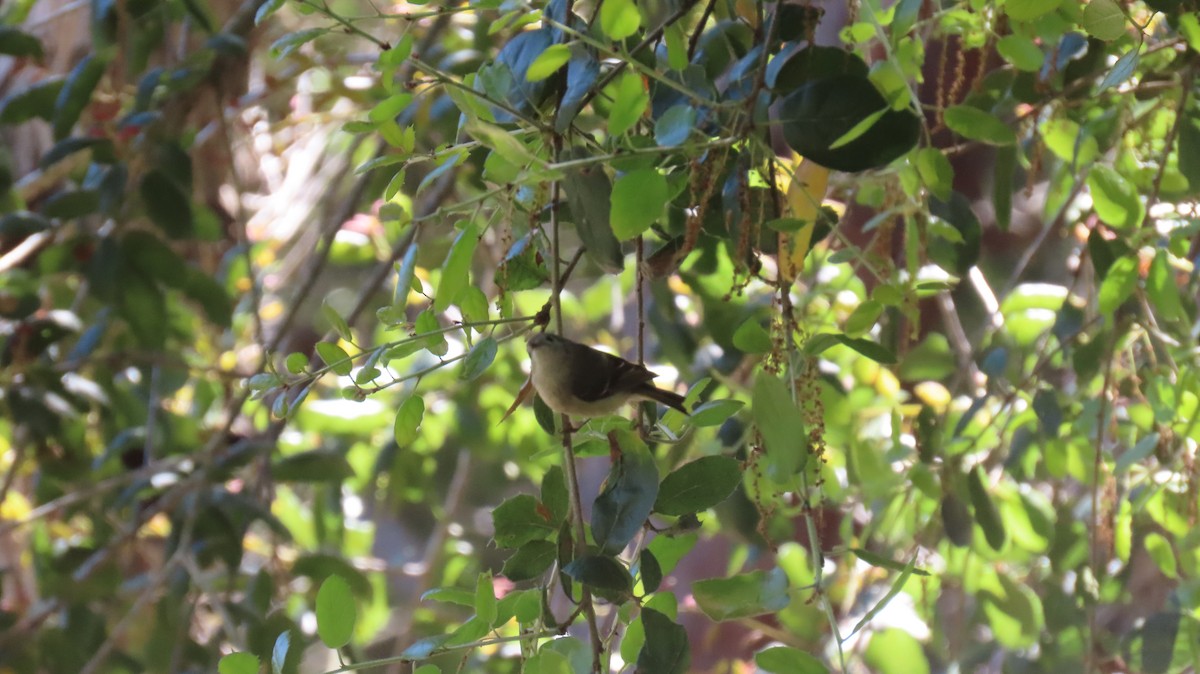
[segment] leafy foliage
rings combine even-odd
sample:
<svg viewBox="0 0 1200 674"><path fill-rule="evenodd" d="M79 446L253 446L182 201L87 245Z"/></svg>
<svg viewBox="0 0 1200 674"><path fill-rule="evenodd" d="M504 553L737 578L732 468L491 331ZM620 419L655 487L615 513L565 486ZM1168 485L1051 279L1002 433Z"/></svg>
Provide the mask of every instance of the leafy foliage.
<svg viewBox="0 0 1200 674"><path fill-rule="evenodd" d="M403 663L417 671L706 672L752 662L764 671L1185 671L1198 665L1195 448L1200 445L1197 329L1200 244L1200 24L1194 0L855 3L849 6L691 0L414 3L136 0L84 3L15 2L0 9L0 51L13 64L0 95L0 556L0 670L298 672L303 661L328 671ZM688 381L687 414L639 407L634 418L558 419L539 399L522 408L523 336L547 328L648 361L665 389ZM87 35L70 35L60 20L87 11Z"/></svg>

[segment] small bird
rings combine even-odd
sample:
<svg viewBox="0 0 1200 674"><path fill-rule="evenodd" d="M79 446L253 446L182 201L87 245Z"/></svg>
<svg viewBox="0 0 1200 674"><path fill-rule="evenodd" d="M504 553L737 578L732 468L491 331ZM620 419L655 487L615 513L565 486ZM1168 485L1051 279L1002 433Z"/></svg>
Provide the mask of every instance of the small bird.
<svg viewBox="0 0 1200 674"><path fill-rule="evenodd" d="M626 403L643 400L652 400L687 414L682 395L655 387L651 382L657 375L643 367L618 357L550 333L538 333L527 340L527 349L531 358L531 381L534 388L545 403L554 411L572 416L595 417L614 413Z"/></svg>

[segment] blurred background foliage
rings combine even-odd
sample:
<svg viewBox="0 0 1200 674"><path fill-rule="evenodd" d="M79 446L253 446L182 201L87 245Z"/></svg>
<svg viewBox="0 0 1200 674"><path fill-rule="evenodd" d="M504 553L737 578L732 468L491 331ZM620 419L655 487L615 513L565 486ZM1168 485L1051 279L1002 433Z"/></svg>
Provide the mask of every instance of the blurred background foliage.
<svg viewBox="0 0 1200 674"><path fill-rule="evenodd" d="M358 0L7 0L0 8L0 672L178 672L221 671L331 671L350 663L398 672L934 672L1184 672L1200 660L1197 452L1200 115L1196 83L1200 30L1195 0L1048 0L765 3L741 0L370 2ZM560 421L538 402L509 410L529 370L521 336L550 318L565 335L647 362L662 386L688 392L694 415L594 420L564 441Z"/></svg>

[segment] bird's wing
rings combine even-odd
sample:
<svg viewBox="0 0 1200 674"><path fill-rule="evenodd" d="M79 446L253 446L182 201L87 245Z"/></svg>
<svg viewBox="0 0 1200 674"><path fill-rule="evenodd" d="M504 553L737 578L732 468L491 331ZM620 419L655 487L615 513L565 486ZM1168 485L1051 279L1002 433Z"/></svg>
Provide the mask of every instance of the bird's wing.
<svg viewBox="0 0 1200 674"><path fill-rule="evenodd" d="M579 355L579 361L584 365L582 372L606 372L609 377L577 377L572 384L576 397L587 402L592 402L606 398L615 394L632 392L657 376L645 368L613 355L582 345L577 346L585 351Z"/></svg>

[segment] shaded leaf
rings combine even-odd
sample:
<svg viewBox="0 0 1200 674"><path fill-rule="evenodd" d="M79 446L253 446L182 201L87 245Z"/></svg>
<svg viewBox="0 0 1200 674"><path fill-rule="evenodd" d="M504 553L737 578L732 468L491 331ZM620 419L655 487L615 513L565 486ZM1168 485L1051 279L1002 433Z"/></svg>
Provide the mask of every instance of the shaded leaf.
<svg viewBox="0 0 1200 674"><path fill-rule="evenodd" d="M733 458L724 456L707 456L682 466L671 473L662 481L653 511L670 516L678 516L701 511L716 505L727 498L741 482L742 470L740 462Z"/></svg>

